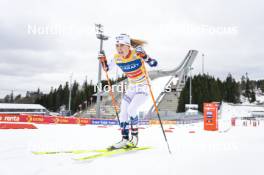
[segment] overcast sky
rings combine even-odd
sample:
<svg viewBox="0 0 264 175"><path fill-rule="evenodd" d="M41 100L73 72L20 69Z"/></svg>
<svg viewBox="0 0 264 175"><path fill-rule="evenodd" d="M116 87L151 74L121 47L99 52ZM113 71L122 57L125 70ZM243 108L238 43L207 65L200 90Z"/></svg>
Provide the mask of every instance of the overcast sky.
<svg viewBox="0 0 264 175"><path fill-rule="evenodd" d="M95 36L94 23L102 23L106 34L110 36L109 40L104 43L104 49L109 60L115 52L114 43L114 37L120 33L127 33L132 37L147 40L148 44L145 49L152 57L158 59L160 69L169 69L177 66L187 53L189 49L197 49L199 53L193 65L195 73L202 72L202 53L205 53L205 72L224 79L230 71L237 79L247 72L251 79L264 79L264 57L263 43L264 37L263 9L264 3L260 0L242 0L238 1L230 0L166 0L151 0L147 1L139 0L98 0L94 1L88 0L0 0L0 99L14 90L15 96L21 92L23 96L27 90L34 90L38 88L47 93L52 86L57 87L69 80L70 74L73 73L73 78L79 82L83 82L86 76L88 80L96 82L98 65L97 58L99 43Z"/></svg>

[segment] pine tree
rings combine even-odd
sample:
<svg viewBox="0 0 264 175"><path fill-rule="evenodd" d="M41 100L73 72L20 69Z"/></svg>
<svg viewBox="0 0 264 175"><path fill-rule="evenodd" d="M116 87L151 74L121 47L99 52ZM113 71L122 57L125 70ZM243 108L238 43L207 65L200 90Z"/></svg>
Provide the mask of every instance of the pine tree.
<svg viewBox="0 0 264 175"><path fill-rule="evenodd" d="M19 101L21 98L21 94L20 94L16 96L14 100L15 100L15 102Z"/></svg>
<svg viewBox="0 0 264 175"><path fill-rule="evenodd" d="M248 77L246 77L246 84L244 96L249 99L250 99L250 93L251 95L250 86L250 82Z"/></svg>
<svg viewBox="0 0 264 175"><path fill-rule="evenodd" d="M258 84L254 81L250 81L250 80L247 73L246 74L246 85L245 92L243 94L248 100L250 103L254 102L256 101L255 90L254 90L257 85Z"/></svg>
<svg viewBox="0 0 264 175"><path fill-rule="evenodd" d="M13 90L10 95L10 103L14 103L14 97Z"/></svg>
<svg viewBox="0 0 264 175"><path fill-rule="evenodd" d="M256 95L254 91L251 91L250 96L250 103L252 103L256 101Z"/></svg>
<svg viewBox="0 0 264 175"><path fill-rule="evenodd" d="M246 82L247 78L243 75L241 78L241 92L244 92L246 88Z"/></svg>
<svg viewBox="0 0 264 175"><path fill-rule="evenodd" d="M10 103L10 95L6 95L4 98L4 103Z"/></svg>
<svg viewBox="0 0 264 175"><path fill-rule="evenodd" d="M227 102L236 103L240 102L240 98L239 87L238 83L237 83L230 73L229 73L226 79L223 84L224 85L223 92L224 90L223 95L223 100Z"/></svg>
<svg viewBox="0 0 264 175"><path fill-rule="evenodd" d="M66 82L63 88L63 91L62 104L65 104L66 108L69 109L69 103L68 105L69 99L69 84L70 83Z"/></svg>

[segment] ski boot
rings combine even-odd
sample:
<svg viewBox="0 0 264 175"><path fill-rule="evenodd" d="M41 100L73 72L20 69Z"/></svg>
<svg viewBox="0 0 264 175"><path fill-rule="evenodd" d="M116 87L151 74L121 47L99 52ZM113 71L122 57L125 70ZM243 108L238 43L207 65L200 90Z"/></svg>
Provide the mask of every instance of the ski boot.
<svg viewBox="0 0 264 175"><path fill-rule="evenodd" d="M129 141L129 147L133 147L131 148L137 147L138 143L138 116L134 117L130 117L131 131L131 139Z"/></svg>
<svg viewBox="0 0 264 175"><path fill-rule="evenodd" d="M122 140L113 145L108 148L109 151L113 150L118 149L128 148L129 146L128 147L129 141L130 140L126 139L123 138Z"/></svg>
<svg viewBox="0 0 264 175"><path fill-rule="evenodd" d="M129 141L128 146L132 148L133 148L137 147L138 143L138 128L131 128L131 139Z"/></svg>
<svg viewBox="0 0 264 175"><path fill-rule="evenodd" d="M120 123L121 128L122 140L119 142L118 142L115 144L109 147L108 150L120 149L124 148L128 148L129 146L128 147L129 141L129 123L125 122L121 122L121 125Z"/></svg>

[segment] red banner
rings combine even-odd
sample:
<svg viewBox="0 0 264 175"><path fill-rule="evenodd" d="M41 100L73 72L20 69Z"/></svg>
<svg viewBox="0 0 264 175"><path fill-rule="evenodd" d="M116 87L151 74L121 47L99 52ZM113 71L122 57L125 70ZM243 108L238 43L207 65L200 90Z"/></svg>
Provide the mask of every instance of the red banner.
<svg viewBox="0 0 264 175"><path fill-rule="evenodd" d="M28 115L22 114L24 115L10 114L0 114L0 122L25 122L43 124L79 124L84 125L91 124L91 120L87 118L66 117L62 116L52 116L34 115Z"/></svg>
<svg viewBox="0 0 264 175"><path fill-rule="evenodd" d="M26 123L7 123L1 122L0 125L0 129L37 129L37 128L34 124Z"/></svg>

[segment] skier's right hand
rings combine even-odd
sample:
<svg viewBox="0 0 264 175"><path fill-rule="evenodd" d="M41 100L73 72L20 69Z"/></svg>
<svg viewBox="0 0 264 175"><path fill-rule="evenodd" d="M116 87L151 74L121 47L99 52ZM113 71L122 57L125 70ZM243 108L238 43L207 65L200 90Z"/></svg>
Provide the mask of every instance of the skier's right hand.
<svg viewBox="0 0 264 175"><path fill-rule="evenodd" d="M107 71L109 70L109 66L108 66L106 57L104 53L105 52L102 52L98 54L98 58L100 61L102 65L104 70Z"/></svg>

